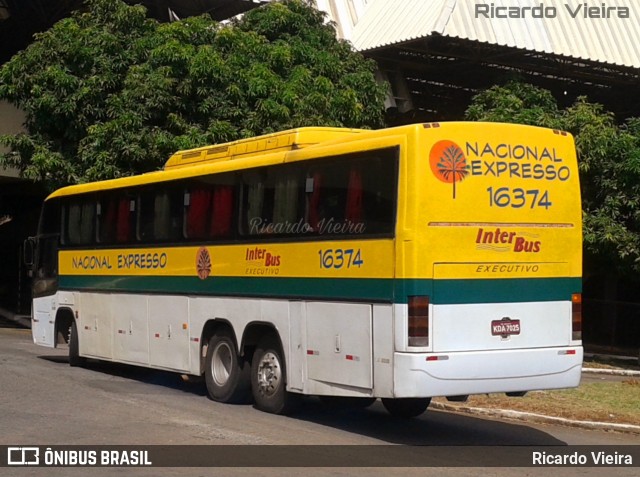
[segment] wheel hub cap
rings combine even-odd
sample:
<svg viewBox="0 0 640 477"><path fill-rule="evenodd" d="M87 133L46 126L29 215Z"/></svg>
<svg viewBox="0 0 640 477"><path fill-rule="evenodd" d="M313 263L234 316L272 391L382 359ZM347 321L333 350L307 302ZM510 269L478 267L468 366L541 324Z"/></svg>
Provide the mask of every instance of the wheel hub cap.
<svg viewBox="0 0 640 477"><path fill-rule="evenodd" d="M272 396L277 392L281 379L281 368L279 364L278 358L273 352L267 352L262 358L258 367L258 383L262 393L267 396Z"/></svg>
<svg viewBox="0 0 640 477"><path fill-rule="evenodd" d="M231 373L232 363L232 352L227 343L218 343L213 353L213 357L211 365L212 376L216 384L220 386L225 385L228 380Z"/></svg>

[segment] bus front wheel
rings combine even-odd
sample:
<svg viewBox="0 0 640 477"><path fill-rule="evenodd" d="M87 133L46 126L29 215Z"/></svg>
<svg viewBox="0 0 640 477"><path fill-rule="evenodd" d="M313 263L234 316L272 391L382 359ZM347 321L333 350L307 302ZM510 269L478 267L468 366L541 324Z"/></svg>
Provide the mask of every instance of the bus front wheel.
<svg viewBox="0 0 640 477"><path fill-rule="evenodd" d="M431 398L397 398L395 399L383 398L382 402L387 411L392 415L396 417L407 418L411 418L416 417L424 413L430 404Z"/></svg>
<svg viewBox="0 0 640 477"><path fill-rule="evenodd" d="M260 410L271 413L287 415L295 411L299 403L300 396L286 391L286 371L284 357L277 335L269 334L261 339L253 355L251 375L251 384L255 405Z"/></svg>
<svg viewBox="0 0 640 477"><path fill-rule="evenodd" d="M210 338L207 349L205 369L205 381L209 397L214 401L226 403L243 403L249 401L250 371L250 366L239 356L233 335L226 330L220 330Z"/></svg>
<svg viewBox="0 0 640 477"><path fill-rule="evenodd" d="M85 365L86 359L80 356L79 351L79 342L77 326L73 320L69 328L68 348L69 354L69 365L73 367L79 367Z"/></svg>

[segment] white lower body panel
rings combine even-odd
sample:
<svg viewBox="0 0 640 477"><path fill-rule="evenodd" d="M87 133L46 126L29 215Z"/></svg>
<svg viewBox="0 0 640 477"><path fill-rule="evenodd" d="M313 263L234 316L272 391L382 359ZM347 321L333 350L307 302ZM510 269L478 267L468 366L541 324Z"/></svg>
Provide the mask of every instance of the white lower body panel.
<svg viewBox="0 0 640 477"><path fill-rule="evenodd" d="M513 392L577 387L580 381L583 356L582 346L548 348L443 353L435 354L439 360L427 361L427 357L435 355L431 353L394 353L394 398L450 396L504 392ZM573 350L576 354L565 354Z"/></svg>

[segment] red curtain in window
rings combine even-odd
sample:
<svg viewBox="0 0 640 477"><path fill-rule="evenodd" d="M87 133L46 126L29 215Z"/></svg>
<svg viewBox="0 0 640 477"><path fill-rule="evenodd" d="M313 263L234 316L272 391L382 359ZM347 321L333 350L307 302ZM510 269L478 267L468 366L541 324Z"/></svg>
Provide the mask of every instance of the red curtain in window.
<svg viewBox="0 0 640 477"><path fill-rule="evenodd" d="M120 200L118 206L118 212L116 232L116 241L120 243L127 242L130 238L131 227L130 218L130 199L126 198Z"/></svg>
<svg viewBox="0 0 640 477"><path fill-rule="evenodd" d="M217 186L214 192L213 201L213 215L210 230L210 235L214 237L225 237L231 234L233 211L233 188L230 186Z"/></svg>
<svg viewBox="0 0 640 477"><path fill-rule="evenodd" d="M211 191L204 189L196 189L191 192L190 199L190 203L187 214L187 236L190 238L205 238L207 227L207 220L209 212L211 200Z"/></svg>
<svg viewBox="0 0 640 477"><path fill-rule="evenodd" d="M309 205L309 214L308 216L309 224L314 231L317 231L319 222L321 218L320 215L321 185L322 186L322 173L318 171L313 174L313 189L310 200Z"/></svg>
<svg viewBox="0 0 640 477"><path fill-rule="evenodd" d="M362 177L361 171L359 167L352 167L350 172L349 177L345 215L345 219L355 224L362 222L363 208L362 200L363 196Z"/></svg>

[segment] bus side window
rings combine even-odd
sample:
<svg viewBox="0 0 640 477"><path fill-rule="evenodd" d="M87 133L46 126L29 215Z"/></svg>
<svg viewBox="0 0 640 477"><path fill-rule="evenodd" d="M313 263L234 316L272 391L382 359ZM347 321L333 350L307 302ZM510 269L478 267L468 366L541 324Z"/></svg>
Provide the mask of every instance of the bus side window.
<svg viewBox="0 0 640 477"><path fill-rule="evenodd" d="M397 178L396 161L394 161L393 151L384 151L389 157L377 156L365 158L367 168L363 168L362 183L362 202L364 233L371 234L388 234L393 233L397 198Z"/></svg>
<svg viewBox="0 0 640 477"><path fill-rule="evenodd" d="M390 150L368 152L355 155L334 157L312 165L307 172L305 186L307 222L312 232L318 234L362 235L388 234L393 232L396 197L397 169L396 150Z"/></svg>
<svg viewBox="0 0 640 477"><path fill-rule="evenodd" d="M132 232L134 229L132 225L135 209L135 201L131 198L127 196L119 198L117 208L116 233L116 242L120 244L132 242L133 240L133 236Z"/></svg>
<svg viewBox="0 0 640 477"><path fill-rule="evenodd" d="M174 241L180 238L182 234L182 218L183 196L182 189L173 188L171 189L155 189L142 191L139 195L138 204L138 239L143 242L159 242Z"/></svg>
<svg viewBox="0 0 640 477"><path fill-rule="evenodd" d="M363 193L362 172L359 164L352 164L349 173L347 188L347 192L345 212L345 220L347 223L355 225L361 223L363 219Z"/></svg>
<svg viewBox="0 0 640 477"><path fill-rule="evenodd" d="M299 227L295 226L302 218L304 208L302 203L303 175L301 167L297 165L276 165L244 173L242 177L241 214L241 234L246 235L269 235L292 236L297 234Z"/></svg>
<svg viewBox="0 0 640 477"><path fill-rule="evenodd" d="M71 202L67 204L66 237L66 242L70 245L85 245L93 243L94 240L96 203L91 196L77 201Z"/></svg>
<svg viewBox="0 0 640 477"><path fill-rule="evenodd" d="M317 170L308 175L305 184L305 189L307 205L307 222L313 231L317 231L320 221L320 202L322 190L323 174Z"/></svg>
<svg viewBox="0 0 640 477"><path fill-rule="evenodd" d="M232 233L233 205L234 194L232 185L216 185L214 190L213 199L213 212L209 231L211 237L230 237Z"/></svg>
<svg viewBox="0 0 640 477"><path fill-rule="evenodd" d="M110 244L115 241L117 220L118 203L115 197L106 197L98 201L98 242L104 244Z"/></svg>
<svg viewBox="0 0 640 477"><path fill-rule="evenodd" d="M320 166L313 166L307 175L305 188L308 211L307 221L314 232L320 234L334 230L331 225L344 224L346 216L347 207L349 172L349 162L335 160L331 162ZM357 194L353 194L352 203L357 204ZM352 213L358 213L354 204Z"/></svg>
<svg viewBox="0 0 640 477"><path fill-rule="evenodd" d="M265 206L266 177L263 171L250 171L242 175L242 226L243 224L242 234L255 235L259 234L263 227L270 222L270 218L263 212L269 208Z"/></svg>
<svg viewBox="0 0 640 477"><path fill-rule="evenodd" d="M292 230L292 226L299 220L298 214L301 189L301 183L300 174L297 168L289 166L285 168L276 166L271 168L270 173L273 177L273 181L275 184L273 203L273 224L279 226L275 229L277 233L291 233L287 230Z"/></svg>
<svg viewBox="0 0 640 477"><path fill-rule="evenodd" d="M212 238L216 239L229 238L234 235L234 231L235 175L223 175L216 177L210 177L191 186L185 196L185 225L184 229L186 238L191 239L203 239Z"/></svg>
<svg viewBox="0 0 640 477"><path fill-rule="evenodd" d="M203 187L193 187L186 195L186 200L185 205L186 209L185 228L186 237L190 239L202 239L206 238L206 234L211 203L211 191Z"/></svg>
<svg viewBox="0 0 640 477"><path fill-rule="evenodd" d="M169 194L166 192L162 192L155 195L153 207L153 233L152 238L155 240L166 240L173 237L172 231L173 223L171 215L171 200Z"/></svg>

